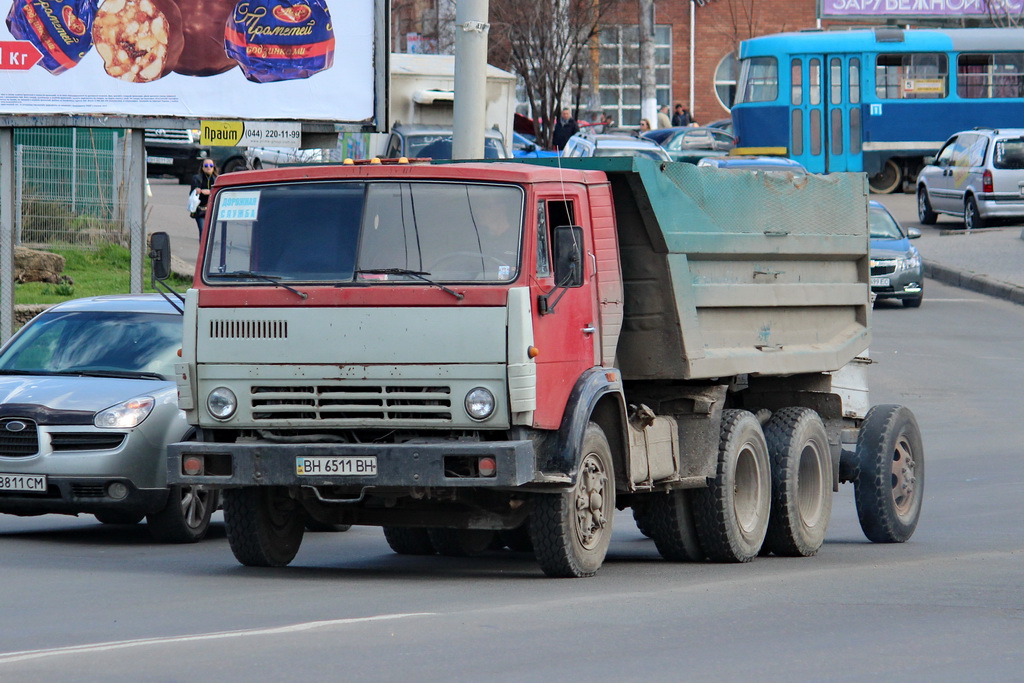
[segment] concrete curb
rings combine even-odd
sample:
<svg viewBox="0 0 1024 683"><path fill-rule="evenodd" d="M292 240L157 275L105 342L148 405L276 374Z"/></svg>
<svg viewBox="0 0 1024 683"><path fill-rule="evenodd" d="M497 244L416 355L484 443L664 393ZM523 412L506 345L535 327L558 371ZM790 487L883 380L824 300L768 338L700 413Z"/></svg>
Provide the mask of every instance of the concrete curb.
<svg viewBox="0 0 1024 683"><path fill-rule="evenodd" d="M1024 287L1011 283L996 279L988 275L976 273L972 271L955 268L931 261L925 259L924 266L924 273L926 277L948 284L1009 301L1024 306Z"/></svg>

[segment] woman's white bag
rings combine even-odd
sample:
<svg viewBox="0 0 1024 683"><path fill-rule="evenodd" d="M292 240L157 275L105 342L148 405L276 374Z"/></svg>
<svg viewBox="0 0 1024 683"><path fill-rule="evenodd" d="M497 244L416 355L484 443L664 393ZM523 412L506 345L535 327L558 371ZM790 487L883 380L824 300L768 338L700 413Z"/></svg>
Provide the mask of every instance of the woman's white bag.
<svg viewBox="0 0 1024 683"><path fill-rule="evenodd" d="M199 207L200 201L199 188L193 189L188 198L187 206L189 213L195 213Z"/></svg>

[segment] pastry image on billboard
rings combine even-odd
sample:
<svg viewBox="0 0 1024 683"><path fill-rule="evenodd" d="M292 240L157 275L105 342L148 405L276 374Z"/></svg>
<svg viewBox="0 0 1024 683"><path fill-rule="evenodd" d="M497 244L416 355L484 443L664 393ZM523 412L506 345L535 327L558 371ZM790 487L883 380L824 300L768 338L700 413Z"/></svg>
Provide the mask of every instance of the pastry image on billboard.
<svg viewBox="0 0 1024 683"><path fill-rule="evenodd" d="M112 77L131 82L142 83L156 80L171 72L177 63L183 48L180 10L174 0L105 0L98 10L93 26L93 39L97 52L103 60L106 73Z"/></svg>
<svg viewBox="0 0 1024 683"><path fill-rule="evenodd" d="M227 22L224 31L224 48L226 53L237 61L248 80L260 83L307 78L332 66L335 44L332 22L326 2L322 0L239 0Z"/></svg>
<svg viewBox="0 0 1024 683"><path fill-rule="evenodd" d="M40 64L54 75L60 74L76 65L92 47L92 29L96 8L96 0L14 0L6 20L8 28L13 37L32 42L42 55Z"/></svg>
<svg viewBox="0 0 1024 683"><path fill-rule="evenodd" d="M184 48L174 68L175 73L190 76L212 76L237 67L237 62L226 54L224 48L224 26L238 0L179 0L180 6L183 10L181 27L184 40Z"/></svg>

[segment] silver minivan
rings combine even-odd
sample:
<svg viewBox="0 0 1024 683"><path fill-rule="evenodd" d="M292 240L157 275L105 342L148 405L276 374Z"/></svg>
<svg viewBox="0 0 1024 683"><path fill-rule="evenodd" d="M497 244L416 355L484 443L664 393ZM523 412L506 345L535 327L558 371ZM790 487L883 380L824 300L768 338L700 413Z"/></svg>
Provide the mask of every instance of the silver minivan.
<svg viewBox="0 0 1024 683"><path fill-rule="evenodd" d="M934 160L921 171L917 180L918 221L929 226L936 222L938 213L961 217L967 229L983 228L994 219L1024 218L1024 129L1003 129L978 128L953 135L943 146Z"/></svg>

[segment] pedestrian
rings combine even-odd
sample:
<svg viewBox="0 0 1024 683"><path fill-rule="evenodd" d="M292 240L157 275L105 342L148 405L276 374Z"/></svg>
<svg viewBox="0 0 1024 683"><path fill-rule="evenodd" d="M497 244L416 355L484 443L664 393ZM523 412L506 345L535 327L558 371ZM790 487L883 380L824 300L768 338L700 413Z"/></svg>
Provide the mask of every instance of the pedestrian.
<svg viewBox="0 0 1024 683"><path fill-rule="evenodd" d="M579 131L578 123L573 119L569 108L564 108L554 127L552 138L552 144L555 149L562 150L569 139Z"/></svg>
<svg viewBox="0 0 1024 683"><path fill-rule="evenodd" d="M658 128L666 128L671 127L672 123L668 113L669 109L667 105L663 105L658 108L657 115Z"/></svg>
<svg viewBox="0 0 1024 683"><path fill-rule="evenodd" d="M681 103L676 103L672 119L672 127L682 127L689 126L692 120L688 111Z"/></svg>
<svg viewBox="0 0 1024 683"><path fill-rule="evenodd" d="M647 132L651 130L651 126L649 120L645 118L640 120L639 128L639 132L642 134Z"/></svg>
<svg viewBox="0 0 1024 683"><path fill-rule="evenodd" d="M199 200L199 204L195 211L190 214L195 220L201 237L203 227L205 220L210 193L218 175L215 163L212 159L205 159L202 163L201 171L193 176L190 191L198 190Z"/></svg>

